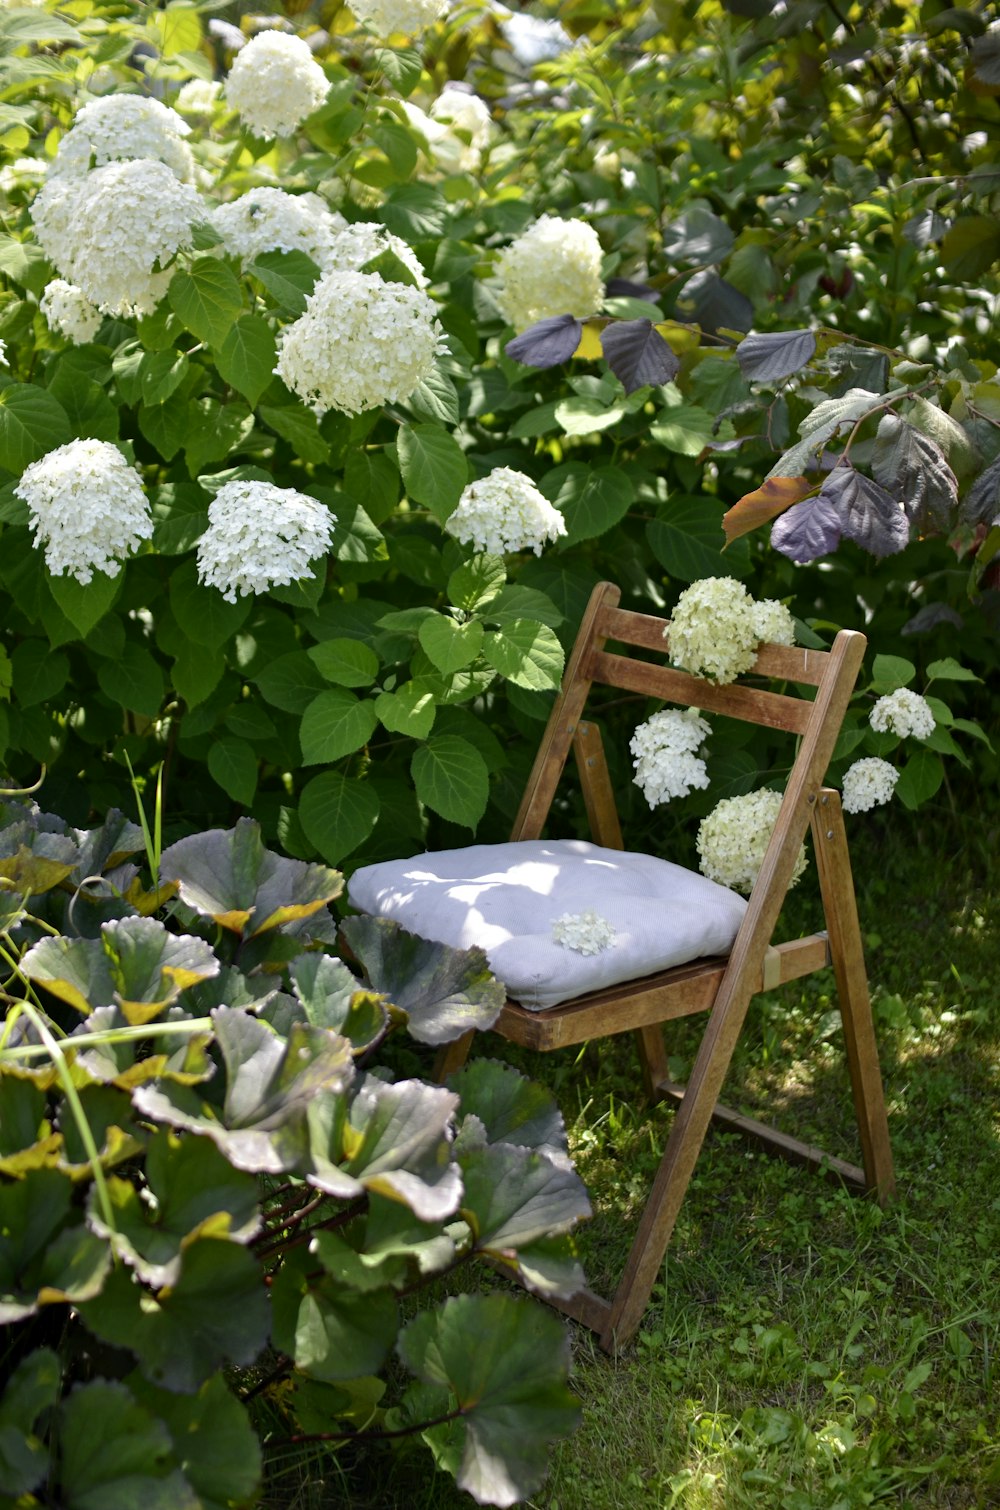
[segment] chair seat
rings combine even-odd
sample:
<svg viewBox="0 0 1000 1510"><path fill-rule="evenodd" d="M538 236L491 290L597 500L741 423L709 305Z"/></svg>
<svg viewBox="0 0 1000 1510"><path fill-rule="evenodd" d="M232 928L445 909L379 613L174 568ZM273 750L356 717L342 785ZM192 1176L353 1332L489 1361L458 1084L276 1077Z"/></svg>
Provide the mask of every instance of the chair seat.
<svg viewBox="0 0 1000 1510"><path fill-rule="evenodd" d="M730 950L748 906L744 898L696 873L654 856L608 848L580 840L527 840L491 845L475 845L359 868L349 883L349 900L360 910L396 921L411 931L460 948L482 947L511 998L530 1011L554 1009L561 1003ZM562 919L583 920L566 928Z"/></svg>

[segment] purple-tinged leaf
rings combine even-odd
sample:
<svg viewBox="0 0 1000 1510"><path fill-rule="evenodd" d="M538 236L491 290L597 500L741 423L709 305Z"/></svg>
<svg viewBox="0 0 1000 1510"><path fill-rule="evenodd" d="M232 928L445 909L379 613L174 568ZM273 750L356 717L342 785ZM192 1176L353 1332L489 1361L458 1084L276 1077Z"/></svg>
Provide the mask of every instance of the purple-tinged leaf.
<svg viewBox="0 0 1000 1510"><path fill-rule="evenodd" d="M582 334L582 322L569 313L540 320L507 343L504 353L510 358L526 365L538 368L548 368L556 366L570 359L579 345Z"/></svg>
<svg viewBox="0 0 1000 1510"><path fill-rule="evenodd" d="M1000 517L1000 456L985 469L971 486L961 504L961 518L966 524L975 525L981 523L991 525Z"/></svg>
<svg viewBox="0 0 1000 1510"><path fill-rule="evenodd" d="M680 361L649 319L636 319L612 323L605 328L601 337L603 353L611 370L619 379L629 395L644 386L660 386L671 381L679 371Z"/></svg>
<svg viewBox="0 0 1000 1510"><path fill-rule="evenodd" d="M838 511L822 493L817 497L794 504L772 526L770 541L772 547L799 564L807 564L835 550L841 539L841 525Z"/></svg>
<svg viewBox="0 0 1000 1510"><path fill-rule="evenodd" d="M909 522L902 505L877 483L846 465L840 465L832 472L824 484L819 497L831 503L836 511L843 536L878 558L901 551L909 541Z"/></svg>
<svg viewBox="0 0 1000 1510"><path fill-rule="evenodd" d="M872 466L876 481L901 501L910 521L922 535L931 529L944 530L949 526L958 495L957 481L941 449L936 443L891 412L884 415L879 425L874 447Z"/></svg>
<svg viewBox="0 0 1000 1510"><path fill-rule="evenodd" d="M750 332L736 349L736 356L743 376L749 379L774 382L797 373L812 359L816 349L816 336L809 330L766 333Z"/></svg>
<svg viewBox="0 0 1000 1510"><path fill-rule="evenodd" d="M723 330L748 331L753 321L753 306L748 298L712 269L706 269L695 274L685 283L678 296L677 305L681 317L694 319L708 334Z"/></svg>
<svg viewBox="0 0 1000 1510"><path fill-rule="evenodd" d="M610 278L605 285L605 297L626 297L643 300L653 303L658 303L659 296L656 290L649 285L623 278Z"/></svg>
<svg viewBox="0 0 1000 1510"><path fill-rule="evenodd" d="M926 633L944 622L960 629L964 628L964 621L961 615L947 603L935 602L924 606L905 624L900 632L903 636Z"/></svg>

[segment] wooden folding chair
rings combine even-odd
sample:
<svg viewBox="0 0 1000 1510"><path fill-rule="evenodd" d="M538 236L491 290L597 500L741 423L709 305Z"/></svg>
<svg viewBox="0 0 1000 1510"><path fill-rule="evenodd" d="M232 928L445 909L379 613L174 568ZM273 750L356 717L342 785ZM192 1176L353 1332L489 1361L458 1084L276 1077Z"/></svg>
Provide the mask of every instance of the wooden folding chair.
<svg viewBox="0 0 1000 1510"><path fill-rule="evenodd" d="M641 1321L710 1121L758 1138L773 1152L824 1170L851 1187L874 1192L882 1204L895 1193L893 1165L853 884L839 793L822 785L866 647L865 635L842 629L829 652L762 645L749 684L715 685L666 665L665 619L619 609L620 589L602 582L591 597L512 831L513 840L540 838L571 746L574 750L593 839L605 847L624 847L599 729L582 717L592 684L612 687L789 732L800 739L778 818L730 957L702 959L536 1012L508 1000L494 1030L514 1042L543 1052L626 1031L634 1032L648 1092L679 1106L619 1287L610 1302L587 1290L557 1306L595 1331L606 1351L627 1342ZM863 1161L861 1169L716 1104L752 996L833 964ZM806 831L811 824L827 931L775 945L772 936ZM660 1024L698 1012L711 1014L686 1089L671 1082ZM437 1072L442 1079L466 1061L473 1033L442 1050ZM815 700L789 696L758 685L765 678L815 686ZM654 660L608 651L608 641L657 654Z"/></svg>

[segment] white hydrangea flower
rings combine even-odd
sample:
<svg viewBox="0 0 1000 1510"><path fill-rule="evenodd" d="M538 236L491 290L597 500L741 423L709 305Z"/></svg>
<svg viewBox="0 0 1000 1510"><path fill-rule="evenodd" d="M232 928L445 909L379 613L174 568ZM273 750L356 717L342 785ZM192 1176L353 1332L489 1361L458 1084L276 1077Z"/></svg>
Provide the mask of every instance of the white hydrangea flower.
<svg viewBox="0 0 1000 1510"><path fill-rule="evenodd" d="M167 266L178 251L191 245L194 225L206 219L205 206L194 188L180 182L166 165L151 159L109 163L78 179L62 176L50 179L38 193L30 211L40 246L65 279L77 285L87 299L105 313L130 315L150 313L163 296L174 272Z"/></svg>
<svg viewBox="0 0 1000 1510"><path fill-rule="evenodd" d="M138 474L114 444L94 439L76 439L50 452L26 468L13 492L27 503L35 546L45 546L46 565L54 577L70 573L82 584L89 584L95 570L114 576L119 566L152 532L150 509Z"/></svg>
<svg viewBox="0 0 1000 1510"><path fill-rule="evenodd" d="M222 238L227 250L239 256L247 265L264 252L275 251L301 250L322 267L327 263L335 237L348 224L338 212L331 212L320 195L310 192L294 195L273 187L251 188L237 199L213 209L210 219L212 226Z"/></svg>
<svg viewBox="0 0 1000 1510"><path fill-rule="evenodd" d="M207 116L212 114L222 95L222 83L214 80L191 79L182 86L175 100L176 111L197 116Z"/></svg>
<svg viewBox="0 0 1000 1510"><path fill-rule="evenodd" d="M713 881L746 894L751 892L768 846L782 802L782 793L767 790L722 800L700 824L697 837L697 847L702 873ZM806 852L803 844L798 856L790 885L795 885L806 868Z"/></svg>
<svg viewBox="0 0 1000 1510"><path fill-rule="evenodd" d="M221 42L225 49L232 52L240 52L247 44L247 38L239 28L226 21L217 18L209 21L207 30L209 35Z"/></svg>
<svg viewBox="0 0 1000 1510"><path fill-rule="evenodd" d="M788 608L778 600L768 599L766 600L754 600L752 608L755 632L760 643L769 643L785 646L795 646L795 629L794 620Z"/></svg>
<svg viewBox="0 0 1000 1510"><path fill-rule="evenodd" d="M417 255L407 243L377 223L363 221L349 224L344 220L334 236L323 263L323 270L359 271L368 263L387 251L391 251L415 278L418 287L427 288L428 279Z"/></svg>
<svg viewBox="0 0 1000 1510"><path fill-rule="evenodd" d="M442 338L433 301L420 289L382 279L378 274L334 270L323 275L308 298L306 312L279 334L276 373L319 416L331 408L353 415L392 402L405 400L432 371Z"/></svg>
<svg viewBox="0 0 1000 1510"><path fill-rule="evenodd" d="M190 127L177 112L150 98L138 95L118 93L90 101L79 110L69 131L60 143L51 171L55 175L83 176L93 168L111 162L143 158L162 162L182 181L190 181L194 174L194 164L190 149L183 139L190 134Z"/></svg>
<svg viewBox="0 0 1000 1510"><path fill-rule="evenodd" d="M497 301L505 320L519 331L546 317L568 314L583 319L597 312L605 295L601 275L602 251L596 232L584 221L543 215L502 252L496 265L500 280Z"/></svg>
<svg viewBox="0 0 1000 1510"><path fill-rule="evenodd" d="M872 756L855 761L844 774L842 786L842 810L847 813L861 812L886 803L892 798L899 774L895 767L884 760Z"/></svg>
<svg viewBox="0 0 1000 1510"><path fill-rule="evenodd" d="M238 112L243 123L254 134L265 139L288 136L325 101L330 86L325 73L301 38L273 30L257 34L237 53L227 77L225 91L228 102Z"/></svg>
<svg viewBox="0 0 1000 1510"><path fill-rule="evenodd" d="M449 0L349 0L350 9L361 23L383 40L397 33L413 36L423 32L444 14L448 7Z"/></svg>
<svg viewBox="0 0 1000 1510"><path fill-rule="evenodd" d="M558 20L554 19L547 20L523 13L513 13L500 23L501 32L518 62L527 68L543 61L552 61L565 51L573 47L573 40Z"/></svg>
<svg viewBox="0 0 1000 1510"><path fill-rule="evenodd" d="M85 344L93 340L102 322L102 315L77 286L62 279L55 279L46 285L40 300L40 309L49 327L74 344Z"/></svg>
<svg viewBox="0 0 1000 1510"><path fill-rule="evenodd" d="M733 577L710 577L695 582L682 592L672 615L667 633L671 661L678 667L721 684L728 683L753 666L760 641L754 614L754 603L745 587Z"/></svg>
<svg viewBox="0 0 1000 1510"><path fill-rule="evenodd" d="M553 921L551 933L554 940L564 947L584 955L594 955L614 946L616 939L616 931L609 921L592 909L578 914L565 913Z"/></svg>
<svg viewBox="0 0 1000 1510"><path fill-rule="evenodd" d="M493 123L488 105L480 96L453 84L446 86L431 105L429 119L443 129L429 143L435 163L442 171L473 173L479 169L483 150L489 145L493 132Z"/></svg>
<svg viewBox="0 0 1000 1510"><path fill-rule="evenodd" d="M566 525L562 515L544 496L528 476L511 468L500 467L494 469L484 478L466 486L454 511L446 522L445 529L463 543L472 544L479 550L497 556L529 549L539 556L544 544L566 534Z"/></svg>
<svg viewBox="0 0 1000 1510"><path fill-rule="evenodd" d="M0 365L9 367L9 361L6 354L6 341L0 338Z"/></svg>
<svg viewBox="0 0 1000 1510"><path fill-rule="evenodd" d="M705 763L697 754L711 730L709 723L694 709L666 709L657 713L636 728L629 746L635 770L634 783L639 786L651 809L674 798L684 798L693 789L703 789L710 785Z"/></svg>
<svg viewBox="0 0 1000 1510"><path fill-rule="evenodd" d="M286 585L301 578L314 576L310 563L328 552L336 518L320 501L293 489L283 489L267 482L236 480L222 485L209 508L209 527L199 542L197 554L198 577L204 583L217 587L228 601L236 602L237 590L241 595L258 594L275 585Z"/></svg>
<svg viewBox="0 0 1000 1510"><path fill-rule="evenodd" d="M933 732L936 723L932 710L924 697L908 688L898 688L890 694L880 697L872 708L869 719L871 727L878 732L890 732L902 737L926 738Z"/></svg>
<svg viewBox="0 0 1000 1510"><path fill-rule="evenodd" d="M19 191L36 188L46 176L47 170L45 161L35 158L18 158L0 169L0 191L6 195Z"/></svg>

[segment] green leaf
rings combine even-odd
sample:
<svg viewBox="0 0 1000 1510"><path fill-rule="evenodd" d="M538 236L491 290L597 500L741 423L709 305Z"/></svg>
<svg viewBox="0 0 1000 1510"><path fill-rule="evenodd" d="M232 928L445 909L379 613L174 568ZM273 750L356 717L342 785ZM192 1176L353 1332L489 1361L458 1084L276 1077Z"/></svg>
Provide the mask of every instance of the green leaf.
<svg viewBox="0 0 1000 1510"><path fill-rule="evenodd" d="M245 397L253 408L272 380L276 359L276 342L270 327L261 316L247 315L237 319L216 354L216 366L222 379Z"/></svg>
<svg viewBox="0 0 1000 1510"><path fill-rule="evenodd" d="M909 417L913 425L925 434L942 449L955 476L961 481L975 471L979 460L975 445L963 426L941 408L921 396L913 400Z"/></svg>
<svg viewBox="0 0 1000 1510"><path fill-rule="evenodd" d="M312 647L306 651L326 682L347 687L365 687L373 684L379 671L380 661L375 651L367 643L354 639L336 637Z"/></svg>
<svg viewBox="0 0 1000 1510"><path fill-rule="evenodd" d="M236 802L245 807L251 806L257 786L258 774L258 757L246 741L236 736L225 736L213 741L209 750L207 763L209 772L218 785Z"/></svg>
<svg viewBox="0 0 1000 1510"><path fill-rule="evenodd" d="M201 1503L177 1467L170 1435L164 1423L135 1401L124 1385L103 1379L76 1388L67 1398L61 1410L59 1478L62 1490L60 1501L69 1510L132 1510L141 1503L145 1510L201 1510Z"/></svg>
<svg viewBox="0 0 1000 1510"><path fill-rule="evenodd" d="M487 633L483 647L485 659L511 682L534 692L559 688L565 659L562 647L554 632L547 625L527 619L515 619L498 630Z"/></svg>
<svg viewBox="0 0 1000 1510"><path fill-rule="evenodd" d="M570 1229L592 1213L584 1184L565 1158L504 1142L492 1144L460 1156L465 1186L461 1212L472 1227L476 1249L499 1257L506 1251Z"/></svg>
<svg viewBox="0 0 1000 1510"><path fill-rule="evenodd" d="M5 1236L0 1248L0 1325L5 1326L35 1313L43 1305L80 1302L96 1294L104 1284L111 1256L107 1245L82 1226L70 1226L72 1182L53 1169L31 1169L22 1179L0 1185L0 1230Z"/></svg>
<svg viewBox="0 0 1000 1510"><path fill-rule="evenodd" d="M58 1400L61 1382L61 1367L57 1355L48 1348L36 1350L21 1360L11 1375L6 1390L0 1400L0 1484L5 1495L26 1495L37 1486L49 1470L50 1456L35 1430L37 1418Z"/></svg>
<svg viewBox="0 0 1000 1510"><path fill-rule="evenodd" d="M435 722L437 710L434 685L429 678L413 678L393 691L380 693L375 702L376 715L388 731L421 740L428 737Z"/></svg>
<svg viewBox="0 0 1000 1510"><path fill-rule="evenodd" d="M916 676L916 668L913 663L902 657L880 654L873 659L871 691L879 695L890 693L898 688L908 686Z"/></svg>
<svg viewBox="0 0 1000 1510"><path fill-rule="evenodd" d="M306 651L297 650L276 657L263 666L252 678L266 701L274 707L293 714L302 714L327 684L320 670Z"/></svg>
<svg viewBox="0 0 1000 1510"><path fill-rule="evenodd" d="M929 663L926 674L928 682L935 680L966 681L979 681L983 680L970 670L962 665L952 657L948 657Z"/></svg>
<svg viewBox="0 0 1000 1510"><path fill-rule="evenodd" d="M460 418L458 391L451 379L436 367L407 398L407 406L418 418L444 425L457 426Z"/></svg>
<svg viewBox="0 0 1000 1510"><path fill-rule="evenodd" d="M668 500L660 517L649 522L646 527L646 535L650 548L657 559L671 575L689 583L708 576L745 576L750 567L749 546L745 539L736 541L723 552L725 539L720 502L707 496L699 498L677 495Z"/></svg>
<svg viewBox="0 0 1000 1510"><path fill-rule="evenodd" d="M403 1362L420 1380L448 1388L462 1416L455 1429L461 1457L456 1482L479 1502L511 1507L533 1494L547 1471L547 1448L553 1440L570 1434L579 1421L579 1406L566 1384L569 1365L569 1339L563 1324L543 1308L524 1300L496 1294L451 1296L437 1311L424 1311L401 1331L397 1348ZM444 1429L437 1426L424 1433L433 1445Z"/></svg>
<svg viewBox="0 0 1000 1510"><path fill-rule="evenodd" d="M552 470L541 481L540 490L564 516L567 530L565 541L570 545L606 533L625 516L634 499L634 488L627 476L619 469L608 466L592 467L579 462L572 462Z"/></svg>
<svg viewBox="0 0 1000 1510"><path fill-rule="evenodd" d="M261 405L258 411L262 420L277 434L291 443L297 456L306 462L323 463L329 459L331 449L320 434L317 417L302 404L284 406Z"/></svg>
<svg viewBox="0 0 1000 1510"><path fill-rule="evenodd" d="M220 683L226 668L225 658L220 650L213 650L187 642L174 662L171 674L172 687L189 708L194 708L206 700Z"/></svg>
<svg viewBox="0 0 1000 1510"><path fill-rule="evenodd" d="M445 614L435 614L422 621L418 633L420 645L437 670L447 675L469 664L477 658L483 645L484 631L482 623L474 619L461 624Z"/></svg>
<svg viewBox="0 0 1000 1510"><path fill-rule="evenodd" d="M102 1006L116 1005L131 1025L143 1024L161 1013L187 987L217 974L219 966L211 947L195 936L172 934L156 919L131 916L103 924L99 938L45 937L26 953L21 966L25 974L85 1015Z"/></svg>
<svg viewBox="0 0 1000 1510"><path fill-rule="evenodd" d="M212 830L184 838L167 847L161 858L160 880L178 882L182 901L226 928L242 933L252 921L251 936L291 921L311 916L340 894L343 878L326 867L284 858L264 848L258 822L242 817L230 831Z"/></svg>
<svg viewBox="0 0 1000 1510"><path fill-rule="evenodd" d="M530 1080L512 1066L499 1061L478 1058L467 1062L465 1066L448 1078L448 1086L459 1094L462 1115L473 1114L483 1126L489 1143L506 1142L540 1152L566 1154L567 1144L564 1120L551 1093L538 1082Z"/></svg>
<svg viewBox="0 0 1000 1510"><path fill-rule="evenodd" d="M126 644L121 656L114 660L102 660L97 668L97 681L103 693L114 703L150 718L155 717L159 711L164 697L165 687L163 672L151 653L141 645L131 642Z"/></svg>
<svg viewBox="0 0 1000 1510"><path fill-rule="evenodd" d="M506 568L503 559L485 554L476 554L451 574L448 581L448 599L454 606L467 613L475 612L493 601L506 583Z"/></svg>
<svg viewBox="0 0 1000 1510"><path fill-rule="evenodd" d="M0 468L19 474L32 462L70 440L72 435L68 418L62 406L46 389L28 384L12 383L0 389Z"/></svg>
<svg viewBox="0 0 1000 1510"><path fill-rule="evenodd" d="M207 465L223 460L240 447L253 430L253 416L244 403L236 402L221 404L210 398L202 398L187 406L187 433L183 444L189 473L194 477L203 471Z"/></svg>
<svg viewBox="0 0 1000 1510"><path fill-rule="evenodd" d="M436 425L403 425L397 437L397 452L402 478L408 494L416 502L425 505L442 523L451 515L468 480L468 464L464 453L451 435Z"/></svg>
<svg viewBox="0 0 1000 1510"><path fill-rule="evenodd" d="M944 779L944 768L940 757L927 749L918 749L902 768L894 791L907 808L914 810L936 794Z"/></svg>
<svg viewBox="0 0 1000 1510"><path fill-rule="evenodd" d="M449 213L447 203L439 190L423 184L408 184L390 191L380 209L381 219L389 230L411 245L424 239L436 239L444 234Z"/></svg>
<svg viewBox="0 0 1000 1510"><path fill-rule="evenodd" d="M168 404L149 408L143 407L139 409L137 417L140 430L143 435L165 460L170 460L179 452L188 436L188 406L181 404Z"/></svg>
<svg viewBox="0 0 1000 1510"><path fill-rule="evenodd" d="M359 1294L328 1278L305 1273L298 1263L283 1263L272 1290L274 1307L273 1342L295 1360L296 1367L315 1379L329 1381L348 1380L376 1372L382 1367L398 1331L398 1312L395 1296L387 1289Z"/></svg>
<svg viewBox="0 0 1000 1510"><path fill-rule="evenodd" d="M89 584L83 585L70 575L50 576L49 587L53 597L60 610L77 630L81 638L85 638L95 626L109 611L117 598L124 581L124 572L119 570L116 575L110 576L102 572L95 572Z"/></svg>
<svg viewBox="0 0 1000 1510"><path fill-rule="evenodd" d="M115 443L119 438L119 413L100 384L88 378L82 372L61 365L54 380L49 384L48 391L62 406L73 434L78 437L88 437Z"/></svg>
<svg viewBox="0 0 1000 1510"><path fill-rule="evenodd" d="M235 635L250 613L253 601L248 597L241 597L234 603L229 603L217 590L204 586L198 581L196 563L187 559L170 577L170 605L175 618L188 639L211 649L219 649Z"/></svg>
<svg viewBox="0 0 1000 1510"><path fill-rule="evenodd" d="M1000 257L1000 218L986 215L968 215L957 218L944 237L941 247L941 258L948 272L959 282L970 283L979 280Z"/></svg>
<svg viewBox="0 0 1000 1510"><path fill-rule="evenodd" d="M245 1407L234 1397L221 1374L215 1374L193 1394L182 1394L154 1387L137 1376L129 1380L132 1393L168 1428L176 1457L186 1478L196 1492L203 1510L220 1510L235 1504L250 1503L256 1499L262 1471L262 1449Z"/></svg>
<svg viewBox="0 0 1000 1510"><path fill-rule="evenodd" d="M345 688L332 688L322 692L312 700L304 711L300 732L303 763L309 765L335 761L359 749L367 743L378 722L374 704L371 699L361 700Z"/></svg>
<svg viewBox="0 0 1000 1510"><path fill-rule="evenodd" d="M623 403L607 405L597 398L585 396L577 396L557 402L555 417L560 427L567 435L576 436L598 433L611 428L618 423L627 412Z"/></svg>
<svg viewBox="0 0 1000 1510"><path fill-rule="evenodd" d="M564 621L564 615L546 594L538 590L515 583L505 587L489 605L483 615L484 619L492 624L505 625L519 619L529 619L536 620L553 628L558 628Z"/></svg>
<svg viewBox="0 0 1000 1510"><path fill-rule="evenodd" d="M55 277L55 271L38 246L30 242L23 242L6 234L0 234L0 272L38 296L42 294L46 286Z"/></svg>
<svg viewBox="0 0 1000 1510"><path fill-rule="evenodd" d="M880 402L878 395L862 388L851 388L843 395L820 402L802 421L799 427L799 434L808 439L812 450L829 440L843 427L854 424L863 417L878 410ZM800 465L794 475L801 472L805 469Z"/></svg>
<svg viewBox="0 0 1000 1510"><path fill-rule="evenodd" d="M368 837L377 822L380 806L377 793L370 783L346 776L336 771L326 771L312 778L304 787L299 802L298 813L306 838L329 864L338 864Z"/></svg>
<svg viewBox="0 0 1000 1510"><path fill-rule="evenodd" d="M650 424L650 433L656 441L670 451L683 456L698 457L713 438L715 419L708 411L693 406L676 405L665 408Z"/></svg>
<svg viewBox="0 0 1000 1510"><path fill-rule="evenodd" d="M279 312L285 315L295 317L303 313L306 307L306 298L312 291L320 275L320 269L304 252L297 250L265 252L250 265L249 272L262 283L274 300Z"/></svg>
<svg viewBox="0 0 1000 1510"><path fill-rule="evenodd" d="M53 654L45 641L33 638L20 641L11 655L13 674L13 688L21 707L30 707L49 700L57 695L65 685L69 675L69 660L61 653ZM6 531L3 538L6 544L7 536Z"/></svg>
<svg viewBox="0 0 1000 1510"><path fill-rule="evenodd" d="M489 794L489 774L485 761L473 746L459 736L433 736L429 742L416 750L411 762L411 772L419 800L451 821L474 830L485 810Z"/></svg>
<svg viewBox="0 0 1000 1510"><path fill-rule="evenodd" d="M174 394L187 375L190 365L187 355L173 350L147 352L140 365L140 373L142 400L146 406L156 406L164 403Z"/></svg>
<svg viewBox="0 0 1000 1510"><path fill-rule="evenodd" d="M461 950L411 934L390 920L361 914L343 920L340 932L363 966L372 989L384 994L395 1008L408 1014L407 1032L418 1041L436 1046L453 1040L471 1029L485 1030L493 1025L505 1001L505 988L491 975L485 953L479 949Z"/></svg>
<svg viewBox="0 0 1000 1510"><path fill-rule="evenodd" d="M367 1047L386 1023L386 1010L376 994L359 988L359 981L342 962L326 954L311 953L298 957L289 968L289 976L299 1010L304 1012L309 1023L347 1037L356 1051Z"/></svg>
<svg viewBox="0 0 1000 1510"><path fill-rule="evenodd" d="M201 341L214 348L223 346L243 305L242 292L239 281L229 264L212 255L196 258L187 270L177 270L170 283L168 293L170 306L185 326Z"/></svg>

